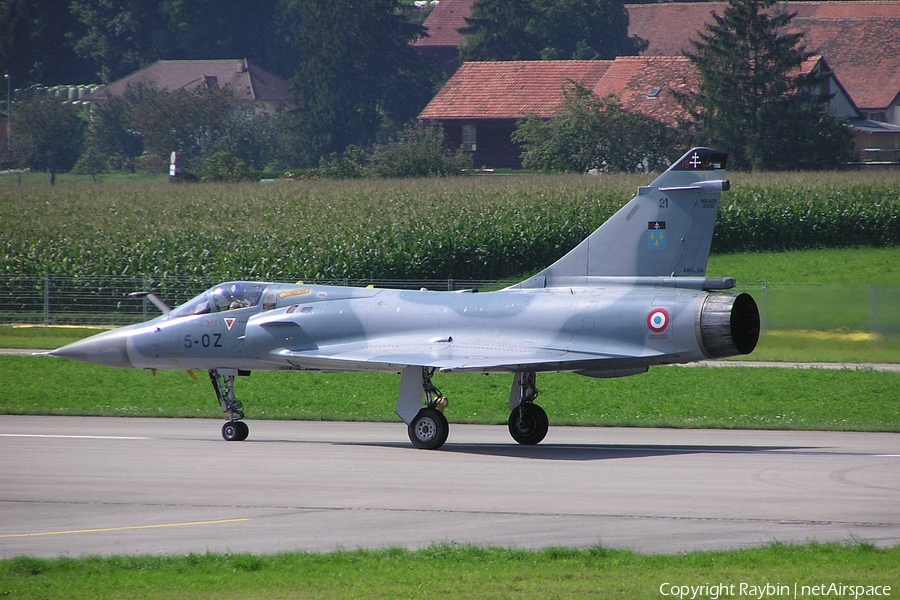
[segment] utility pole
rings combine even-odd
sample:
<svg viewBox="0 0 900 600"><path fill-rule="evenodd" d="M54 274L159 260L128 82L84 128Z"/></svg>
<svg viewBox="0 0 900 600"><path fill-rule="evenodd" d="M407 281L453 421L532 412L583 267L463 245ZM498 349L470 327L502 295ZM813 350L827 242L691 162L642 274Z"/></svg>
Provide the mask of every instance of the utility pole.
<svg viewBox="0 0 900 600"><path fill-rule="evenodd" d="M7 120L6 127L7 149L8 154L11 150L11 119L12 113L11 104L12 100L11 93L11 79L9 73L5 73L4 77L7 83Z"/></svg>

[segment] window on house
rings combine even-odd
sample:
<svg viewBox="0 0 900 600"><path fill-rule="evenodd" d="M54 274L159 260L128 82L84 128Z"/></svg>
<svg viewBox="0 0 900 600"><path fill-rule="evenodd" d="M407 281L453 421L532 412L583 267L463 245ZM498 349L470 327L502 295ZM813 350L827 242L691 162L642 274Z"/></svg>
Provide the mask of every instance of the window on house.
<svg viewBox="0 0 900 600"><path fill-rule="evenodd" d="M464 151L469 152L475 152L477 148L476 137L476 126L473 124L464 124L462 127L462 143Z"/></svg>
<svg viewBox="0 0 900 600"><path fill-rule="evenodd" d="M887 117L885 111L874 111L868 113L868 119L875 121L883 122L887 122Z"/></svg>

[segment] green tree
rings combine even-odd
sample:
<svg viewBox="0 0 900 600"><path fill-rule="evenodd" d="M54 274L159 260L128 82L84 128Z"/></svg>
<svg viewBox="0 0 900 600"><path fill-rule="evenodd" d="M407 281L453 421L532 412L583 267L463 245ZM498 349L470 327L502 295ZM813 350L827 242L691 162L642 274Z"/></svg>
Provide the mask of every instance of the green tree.
<svg viewBox="0 0 900 600"><path fill-rule="evenodd" d="M110 164L117 164L119 168L126 168L133 172L135 160L143 153L143 139L141 134L134 128L132 103L125 98L109 98L99 102L94 102L91 111L91 120L88 136L87 146L106 158L106 162Z"/></svg>
<svg viewBox="0 0 900 600"><path fill-rule="evenodd" d="M541 59L599 59L610 60L622 55L636 55L647 46L647 42L636 37L628 37L629 18L623 2L616 0L534 0L539 9L540 20L533 26L542 42Z"/></svg>
<svg viewBox="0 0 900 600"><path fill-rule="evenodd" d="M186 170L199 172L203 161L214 152L214 140L224 133L230 114L237 108L233 95L228 89L210 89L202 86L190 92L183 90L172 92L160 91L153 86L131 86L123 96L130 105L131 128L142 136L144 152L141 163L152 170L166 170L170 154L173 150L179 154L179 164Z"/></svg>
<svg viewBox="0 0 900 600"><path fill-rule="evenodd" d="M280 0L259 0L255 2L240 2L233 0L164 0L157 2L146 2L139 0L55 0L68 7L77 25L67 35L74 40L74 49L87 63L95 66L97 75L104 84L115 80L158 59L237 59L248 57L285 77L293 75L297 65L297 56L278 34L273 32L273 23L282 22ZM0 2L24 2L24 0L0 0Z"/></svg>
<svg viewBox="0 0 900 600"><path fill-rule="evenodd" d="M664 168L675 158L682 143L678 132L655 119L623 109L615 97L600 98L581 85L572 83L566 91L564 105L559 115L549 120L534 115L519 123L512 140L523 145L522 162L524 168L552 172L586 172L590 170L605 172L624 172L647 171Z"/></svg>
<svg viewBox="0 0 900 600"><path fill-rule="evenodd" d="M761 120L768 125L757 139L754 167L763 170L836 170L845 168L856 159L853 137L843 116L832 111L822 100L804 91L766 104L763 111Z"/></svg>
<svg viewBox="0 0 900 600"><path fill-rule="evenodd" d="M79 117L73 107L62 102L58 99L44 94L36 94L31 97L14 103L13 111L16 115L14 155L20 164L31 169L48 171L50 185L55 184L57 173L68 171L74 166L80 154L84 137L85 121Z"/></svg>
<svg viewBox="0 0 900 600"><path fill-rule="evenodd" d="M272 165L281 165L286 167L292 164L291 159L283 147L281 125L282 121L279 116L257 112L252 109L241 109L236 107L225 118L219 133L211 142L208 152L227 152L242 160L252 169L263 170Z"/></svg>
<svg viewBox="0 0 900 600"><path fill-rule="evenodd" d="M70 36L78 34L80 25L69 11L69 0L0 0L0 76L9 72L14 88L24 89L34 84L53 85L87 81L93 71L74 52ZM5 98L7 89L4 83L0 95Z"/></svg>
<svg viewBox="0 0 900 600"><path fill-rule="evenodd" d="M86 174L91 175L93 181L96 182L98 174L106 172L108 168L108 157L102 153L93 139L88 135L83 147L83 151L71 171L76 174Z"/></svg>
<svg viewBox="0 0 900 600"><path fill-rule="evenodd" d="M790 25L795 13L784 13L772 10L776 0L730 0L722 15L714 14L714 22L708 25L686 55L701 73L698 93L681 96L682 104L691 112L701 141L728 152L731 157L730 166L739 169L766 168L797 169L812 156L821 156L822 150L814 146L827 139L847 139L848 133L841 134L842 124L836 119L828 118L828 98L810 93L821 81L822 74L799 75L802 64L812 55L804 46L801 33L790 33ZM841 143L834 149L837 156L846 155L846 144ZM820 127L824 128L820 141L812 134ZM778 150L779 160L774 164L772 150Z"/></svg>
<svg viewBox="0 0 900 600"><path fill-rule="evenodd" d="M238 59L246 57L274 72L287 78L292 76L297 66L298 57L275 31L278 27L272 25L282 21L280 0L258 0L251 2L212 0L163 0L159 4L159 12L164 20L164 26L155 34L154 47L160 58L179 59Z"/></svg>
<svg viewBox="0 0 900 600"><path fill-rule="evenodd" d="M460 30L466 38L460 49L461 60L525 60L548 59L612 59L620 55L634 55L647 46L646 42L635 37L628 37L628 14L622 0L475 0L470 17L466 19L467 27Z"/></svg>
<svg viewBox="0 0 900 600"><path fill-rule="evenodd" d="M212 155L223 152L230 153L254 169L261 170L273 165L290 166L295 158L290 144L295 141L290 134L291 114L286 112L270 115L242 105L228 90L201 88L192 91L165 92L152 86L140 85L129 88L123 96L94 102L87 147L104 157L105 161L113 167L133 170L139 156L143 167L153 170L166 170L171 151L178 151L181 168L195 171Z"/></svg>
<svg viewBox="0 0 900 600"><path fill-rule="evenodd" d="M70 11L82 25L82 31L76 37L75 50L80 56L93 62L97 69L97 75L103 83L109 83L159 58L154 46L154 36L165 27L165 20L160 12L158 3L138 0L70 0Z"/></svg>
<svg viewBox="0 0 900 600"><path fill-rule="evenodd" d="M418 113L431 96L434 82L430 78L426 60L410 45L410 41L423 34L423 27L409 23L397 10L397 0L364 0L351 6L329 0L284 0L285 34L301 55L301 64L294 81L304 100L299 130L309 146L308 155L316 157L342 150L352 144L365 146L376 140L384 128L403 124Z"/></svg>
<svg viewBox="0 0 900 600"><path fill-rule="evenodd" d="M532 30L532 24L537 16L537 10L533 5L533 0L475 0L471 9L471 16L466 19L467 26L459 31L466 37L459 49L461 61L494 60L535 60L540 58L542 43Z"/></svg>

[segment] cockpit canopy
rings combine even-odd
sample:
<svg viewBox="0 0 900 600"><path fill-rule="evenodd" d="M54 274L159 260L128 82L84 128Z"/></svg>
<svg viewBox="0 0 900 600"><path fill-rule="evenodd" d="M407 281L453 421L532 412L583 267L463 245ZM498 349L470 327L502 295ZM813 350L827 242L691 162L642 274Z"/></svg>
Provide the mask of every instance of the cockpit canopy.
<svg viewBox="0 0 900 600"><path fill-rule="evenodd" d="M262 297L263 292L268 284L251 282L230 282L219 285L204 292L173 310L168 314L168 318L174 318L222 312L258 306Z"/></svg>

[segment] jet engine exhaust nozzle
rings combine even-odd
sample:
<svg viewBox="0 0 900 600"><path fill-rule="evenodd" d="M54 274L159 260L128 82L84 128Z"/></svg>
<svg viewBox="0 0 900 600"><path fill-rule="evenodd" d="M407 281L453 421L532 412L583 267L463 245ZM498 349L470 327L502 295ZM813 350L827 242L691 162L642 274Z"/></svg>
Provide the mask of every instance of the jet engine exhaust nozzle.
<svg viewBox="0 0 900 600"><path fill-rule="evenodd" d="M748 354L756 348L760 333L760 316L756 301L748 294L710 293L701 305L697 321L698 337L702 349L709 358L720 358Z"/></svg>

